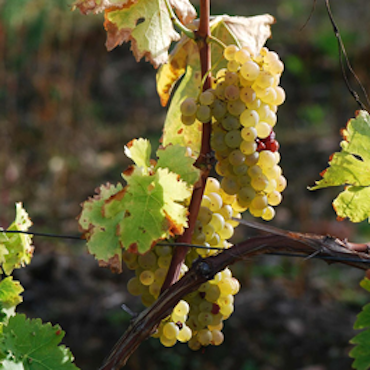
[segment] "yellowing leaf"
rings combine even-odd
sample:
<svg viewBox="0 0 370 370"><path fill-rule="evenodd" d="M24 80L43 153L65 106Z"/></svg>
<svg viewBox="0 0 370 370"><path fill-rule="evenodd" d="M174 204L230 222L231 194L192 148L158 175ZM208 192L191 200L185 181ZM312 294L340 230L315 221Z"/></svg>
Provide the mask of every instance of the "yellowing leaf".
<svg viewBox="0 0 370 370"><path fill-rule="evenodd" d="M190 23L195 19L197 15L196 11L192 5L189 0L169 0L170 3L173 8L175 8L175 11L180 21L185 25L189 24Z"/></svg>
<svg viewBox="0 0 370 370"><path fill-rule="evenodd" d="M92 13L96 14L104 11L105 9L113 7L120 8L126 6L131 3L135 3L140 0L78 0L74 3L73 8L77 8L84 14Z"/></svg>
<svg viewBox="0 0 370 370"><path fill-rule="evenodd" d="M334 153L329 162L330 166L321 174L323 179L316 182L315 186L310 189L313 190L334 186L345 186L345 190L334 200L333 205L336 212L339 218L344 218L348 217L352 222L360 222L370 217L370 175L368 170L370 166L370 155L369 151L370 145L370 117L368 112L364 111L358 111L356 118L349 121L346 128L342 133L344 139L341 143L342 152Z"/></svg>
<svg viewBox="0 0 370 370"><path fill-rule="evenodd" d="M14 281L12 276L3 279L0 283L0 304L2 308L7 309L12 308L16 306L22 302L22 298L20 295L24 290L20 283L18 281Z"/></svg>
<svg viewBox="0 0 370 370"><path fill-rule="evenodd" d="M265 43L267 39L271 36L271 31L270 27L275 21L274 17L268 14L263 14L265 15L261 15L250 17L232 16L224 15L220 17L222 18L220 21L224 22L226 26L230 29L230 31L238 41L241 46L247 46L252 49L253 53L258 53Z"/></svg>
<svg viewBox="0 0 370 370"><path fill-rule="evenodd" d="M166 62L168 58L168 50L172 42L179 39L178 33L174 30L172 22L165 4L163 0L140 0L136 3L127 5L121 9L112 8L105 11L105 21L104 25L107 32L107 39L106 46L109 51L125 42L131 41L131 49L137 61L144 57L156 68L161 64Z"/></svg>
<svg viewBox="0 0 370 370"><path fill-rule="evenodd" d="M1 233L0 242L0 263L3 271L8 275L10 275L14 269L19 268L27 264L29 264L33 255L32 237L31 235L16 233L12 234L8 233L4 239L3 233ZM16 215L15 220L8 228L9 231L27 231L32 224L32 223L27 213L20 203L16 203Z"/></svg>
<svg viewBox="0 0 370 370"><path fill-rule="evenodd" d="M146 170L150 165L151 145L149 140L140 138L141 139L135 139L128 143L125 147L125 152L126 156L134 161L138 167L142 167Z"/></svg>
<svg viewBox="0 0 370 370"><path fill-rule="evenodd" d="M79 224L87 241L88 248L98 261L100 265L110 267L113 272L122 272L122 250L129 250L135 253L144 253L149 250L159 241L174 235L182 234L187 224L187 209L184 204L191 194L192 181L197 181L198 170L193 167L194 159L185 157L185 148L173 148L160 150L159 160L162 164L155 166L149 161L150 145L148 140L139 139L131 141L126 148L126 154L135 161L136 165L131 166L121 175L127 181L127 186L123 188L121 184L114 186L109 184L98 189L98 194L83 203L83 209L79 218ZM169 158L169 156L180 156L184 158Z"/></svg>

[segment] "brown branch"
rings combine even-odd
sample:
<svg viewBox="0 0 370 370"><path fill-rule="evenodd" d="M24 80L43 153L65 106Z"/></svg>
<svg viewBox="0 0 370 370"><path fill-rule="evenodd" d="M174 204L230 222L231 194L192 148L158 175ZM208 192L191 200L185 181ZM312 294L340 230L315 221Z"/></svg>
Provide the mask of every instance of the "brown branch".
<svg viewBox="0 0 370 370"><path fill-rule="evenodd" d="M351 243L333 237L313 234L304 234L287 231L271 227L261 224L242 221L247 226L263 230L270 235L254 237L236 245L215 256L197 260L189 271L178 281L167 289L152 306L141 313L130 325L126 332L119 340L113 349L109 357L99 370L117 370L123 367L133 352L137 349L141 342L148 338L153 332L161 320L167 316L182 297L195 290L204 282L211 279L215 274L233 263L262 254L274 252L301 253L309 257L315 255L348 258L348 261L344 260L339 262L363 270L368 270L370 259L367 245Z"/></svg>
<svg viewBox="0 0 370 370"><path fill-rule="evenodd" d="M209 164L211 149L210 145L211 127L211 122L203 124L201 146L201 150L198 158L194 165L201 170L201 176L199 181L195 184L189 208L189 223L188 227L183 234L179 237L177 241L183 243L191 244L191 241L203 194L207 178L209 174ZM196 33L196 40L199 50L201 69L201 73L202 79L208 73L203 87L203 91L211 87L211 76L209 72L211 64L210 46L206 41L210 33L209 25L210 15L210 0L201 0L200 7L200 23L199 28ZM166 278L162 287L162 291L164 291L178 280L181 267L184 261L189 248L176 246Z"/></svg>

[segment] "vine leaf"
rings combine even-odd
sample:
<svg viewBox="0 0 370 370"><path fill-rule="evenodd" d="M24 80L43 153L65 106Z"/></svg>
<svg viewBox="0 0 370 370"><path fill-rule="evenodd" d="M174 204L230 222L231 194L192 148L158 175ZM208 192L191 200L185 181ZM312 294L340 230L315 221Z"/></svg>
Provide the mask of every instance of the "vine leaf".
<svg viewBox="0 0 370 370"><path fill-rule="evenodd" d="M345 186L345 188L333 202L333 206L339 218L342 219L347 217L353 222L360 222L370 217L370 174L368 170L370 163L370 153L368 149L370 146L370 117L368 112L364 111L358 111L355 118L348 121L346 129L342 130L343 141L341 143L342 150L333 154L329 162L330 167L322 172L322 179L316 183L312 190L334 186Z"/></svg>
<svg viewBox="0 0 370 370"><path fill-rule="evenodd" d="M187 149L179 145L171 145L159 149L156 154L157 154L158 160L155 168L168 168L172 172L177 173L190 187L197 182L200 176L200 170L193 166L195 160L191 157L187 156Z"/></svg>
<svg viewBox="0 0 370 370"><path fill-rule="evenodd" d="M84 15L91 12L96 13L105 11L105 19L104 26L107 32L107 37L106 46L109 51L125 42L131 41L131 48L137 61L144 57L156 68L161 64L168 60L168 51L172 42L179 40L180 36L175 30L164 0L79 0L74 4ZM170 0L170 4L175 10L180 20L185 24L190 23L196 16L196 12L194 8L188 0Z"/></svg>
<svg viewBox="0 0 370 370"><path fill-rule="evenodd" d="M169 58L168 62L159 68L157 74L157 91L160 97L161 105L166 106L173 90L178 81L182 78L180 83L174 94L169 108L167 113L162 141L164 146L171 144L177 144L190 147L194 153L199 153L201 137L201 123L197 121L194 125L188 126L183 125L181 121L180 105L185 98L190 96L197 97L200 91L201 76L199 54L197 46L195 42L184 35L172 51ZM266 13L266 15L251 17L231 17L226 15L214 17L210 23L211 34L220 40L225 44L239 44L244 45L242 38L247 37L248 46L257 53L271 35L270 25L274 22L274 18ZM226 67L227 62L223 58L223 49L218 45L211 42L211 48L212 72L216 71L221 68Z"/></svg>
<svg viewBox="0 0 370 370"><path fill-rule="evenodd" d="M3 327L3 332L0 336L0 351L2 360L0 362L0 369L7 369L36 370L40 369L51 370L77 370L78 368L72 363L74 359L72 354L69 349L60 344L65 334L58 325L53 326L49 323L43 325L40 319L26 319L25 315L17 314L9 319L8 324Z"/></svg>
<svg viewBox="0 0 370 370"><path fill-rule="evenodd" d="M10 275L14 269L19 268L27 264L29 264L33 255L32 236L30 235L16 233L12 234L0 233L0 275L1 273L1 267L4 274ZM23 208L22 203L16 203L16 214L15 221L6 229L10 231L27 231L32 224L32 223L25 209Z"/></svg>
<svg viewBox="0 0 370 370"><path fill-rule="evenodd" d="M20 283L18 281L14 281L12 276L3 279L0 283L0 301L2 308L7 309L15 307L22 302L22 298L20 295L24 290Z"/></svg>
<svg viewBox="0 0 370 370"><path fill-rule="evenodd" d="M357 330L366 329L359 333L349 342L356 345L350 352L349 356L355 359L352 365L353 368L359 370L366 370L370 368L370 350L369 352L370 344L370 304L366 304L363 308L361 312L357 315L357 319L354 325L354 329L359 329ZM370 281L368 278L364 278L360 284L364 289L370 292Z"/></svg>
<svg viewBox="0 0 370 370"><path fill-rule="evenodd" d="M109 184L98 189L98 194L83 203L83 209L79 218L79 224L85 236L89 250L99 261L100 266L107 266L116 272L122 272L122 249L137 253L144 253L151 249L158 241L169 238L170 236L182 234L187 224L187 209L184 205L191 194L191 186L197 181L199 171L193 167L194 159L189 157L185 157L185 148L176 146L160 149L158 153L159 159L157 164L149 159L151 148L149 141L141 139L135 139L128 144L125 149L126 155L135 161L135 165L129 167L122 175L127 184L126 188L119 184L115 186Z"/></svg>

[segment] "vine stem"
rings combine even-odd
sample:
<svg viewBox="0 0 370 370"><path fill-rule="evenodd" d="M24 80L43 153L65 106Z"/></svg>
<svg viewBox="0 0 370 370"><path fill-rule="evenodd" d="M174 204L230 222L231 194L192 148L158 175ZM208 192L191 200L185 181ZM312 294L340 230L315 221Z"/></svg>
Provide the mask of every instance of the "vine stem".
<svg viewBox="0 0 370 370"><path fill-rule="evenodd" d="M195 226L207 179L210 171L210 167L209 163L211 156L211 148L210 144L211 130L211 122L203 123L200 155L195 162L195 166L201 170L200 180L194 186L192 196L189 207L189 214L188 227L182 235L180 235L177 242L191 244L192 237ZM199 28L195 33L195 39L198 46L200 59L202 80L206 75L203 87L203 92L211 87L211 51L209 43L207 41L210 34L210 0L201 0L200 5L200 21ZM180 273L181 266L184 261L189 248L184 246L179 246L175 249L167 275L162 287L162 292L177 281Z"/></svg>

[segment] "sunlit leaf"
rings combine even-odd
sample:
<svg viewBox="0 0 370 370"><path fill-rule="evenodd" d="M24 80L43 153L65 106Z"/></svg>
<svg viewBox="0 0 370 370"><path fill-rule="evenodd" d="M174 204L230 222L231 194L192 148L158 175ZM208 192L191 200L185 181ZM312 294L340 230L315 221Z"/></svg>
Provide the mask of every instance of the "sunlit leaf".
<svg viewBox="0 0 370 370"><path fill-rule="evenodd" d="M0 369L9 370L9 369L38 370L42 369L49 370L79 370L73 363L74 358L70 350L60 343L65 334L58 325L53 326L49 323L43 325L40 319L29 320L23 315L18 314L10 318L7 325L3 327L3 332L0 336L0 352L5 359L0 360Z"/></svg>
<svg viewBox="0 0 370 370"><path fill-rule="evenodd" d="M0 233L0 263L3 271L8 275L10 275L14 269L19 268L27 264L29 264L33 255L32 237L31 235L16 233ZM32 223L27 213L21 203L16 203L16 214L15 221L6 229L10 231L27 231L32 224Z"/></svg>
<svg viewBox="0 0 370 370"><path fill-rule="evenodd" d="M351 119L342 133L344 139L341 143L341 152L334 153L330 159L328 168L322 174L322 180L316 182L315 186L310 189L313 190L334 186L345 186L344 191L340 193L333 203L334 208L339 218L348 218L353 222L360 222L370 217L370 174L368 170L370 166L370 155L369 151L370 145L370 117L367 111L358 111L355 119Z"/></svg>

